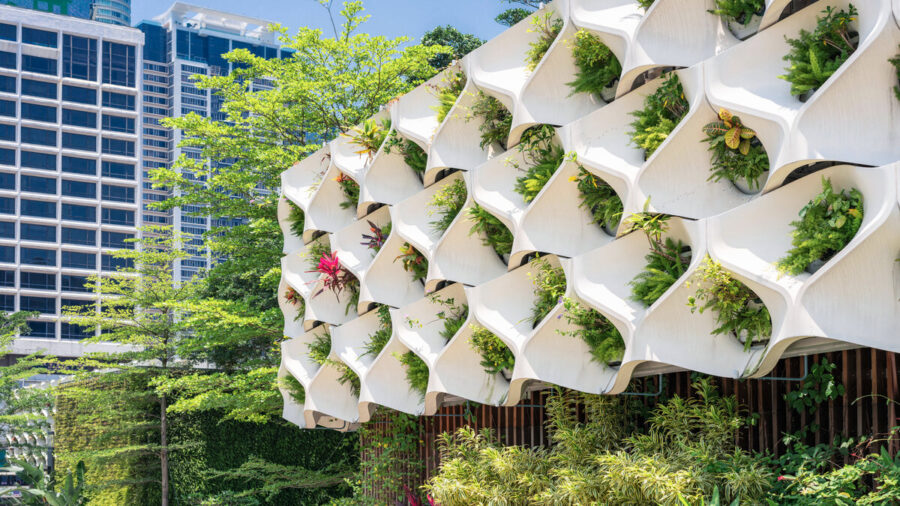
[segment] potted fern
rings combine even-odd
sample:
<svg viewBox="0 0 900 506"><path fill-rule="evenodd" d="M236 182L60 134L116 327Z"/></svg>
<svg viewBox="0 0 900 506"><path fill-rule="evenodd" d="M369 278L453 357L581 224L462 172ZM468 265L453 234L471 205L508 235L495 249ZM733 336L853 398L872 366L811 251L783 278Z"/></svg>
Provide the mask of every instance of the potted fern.
<svg viewBox="0 0 900 506"><path fill-rule="evenodd" d="M645 256L646 264L643 270L629 283L632 288L632 300L643 303L647 308L654 303L686 272L691 260L691 249L681 241L664 236L669 227L668 221L671 217L645 212L633 214L629 219L629 232L640 231L646 236L650 249L649 253Z"/></svg>
<svg viewBox="0 0 900 506"><path fill-rule="evenodd" d="M361 156L365 155L367 162L371 162L372 158L376 154L387 137L388 133L391 129L391 119L385 119L379 124L373 119L367 119L359 126L354 126L351 130L351 134L345 136L349 137L349 142L360 148L356 153Z"/></svg>
<svg viewBox="0 0 900 506"><path fill-rule="evenodd" d="M480 118L481 122L479 129L481 136L480 147L483 149L498 143L505 151L512 124L512 115L500 100L479 91L470 110L470 114L466 119Z"/></svg>
<svg viewBox="0 0 900 506"><path fill-rule="evenodd" d="M385 153L397 152L402 156L405 162L417 175L421 181L423 175L427 166L427 153L415 142L407 139L403 139L396 131L392 131L384 147Z"/></svg>
<svg viewBox="0 0 900 506"><path fill-rule="evenodd" d="M806 204L799 212L800 219L793 222L792 243L793 247L786 256L776 263L779 271L795 275L805 272L814 273L851 241L858 231L863 221L863 196L857 188L835 192L830 180L822 177L822 191Z"/></svg>
<svg viewBox="0 0 900 506"><path fill-rule="evenodd" d="M708 11L714 14L718 15L724 19L729 30L735 37L741 40L745 40L758 31L765 9L765 0L715 0L716 8Z"/></svg>
<svg viewBox="0 0 900 506"><path fill-rule="evenodd" d="M478 204L475 204L468 212L468 216L472 224L468 235L481 234L483 245L491 247L504 263L508 263L514 238L512 234L509 230L500 220Z"/></svg>
<svg viewBox="0 0 900 506"><path fill-rule="evenodd" d="M397 357L401 364L404 368L407 381L410 386L410 389L416 392L420 395L420 399L424 400L427 390L430 372L426 363L417 355L411 351L407 351Z"/></svg>
<svg viewBox="0 0 900 506"><path fill-rule="evenodd" d="M532 323L532 328L536 327L553 309L564 297L566 289L566 278L562 267L554 267L545 259L538 257L533 262L536 272L531 276L534 287L533 293L535 297L529 319Z"/></svg>
<svg viewBox="0 0 900 506"><path fill-rule="evenodd" d="M707 136L705 140L709 145L709 150L712 154L712 173L709 179L717 181L724 178L730 181L743 192L749 194L759 192L762 177L769 169L768 157L755 132L744 125L738 116L733 115L725 109L720 109L717 121L704 125L703 130Z"/></svg>
<svg viewBox="0 0 900 506"><path fill-rule="evenodd" d="M406 241L402 246L399 254L394 261L400 260L404 270L412 274L412 280L424 282L427 276L428 266L428 261L424 255Z"/></svg>
<svg viewBox="0 0 900 506"><path fill-rule="evenodd" d="M501 374L507 381L511 381L513 371L515 364L515 358L512 352L500 338L482 326L472 325L472 334L469 340L470 347L480 355L481 359L480 364L484 369L487 374L492 375Z"/></svg>
<svg viewBox="0 0 900 506"><path fill-rule="evenodd" d="M529 32L538 34L538 39L529 44L529 48L526 54L526 63L529 71L534 71L561 31L564 24L562 19L555 17L554 12L549 11L539 15L534 15L530 21L532 27L528 29Z"/></svg>
<svg viewBox="0 0 900 506"><path fill-rule="evenodd" d="M461 177L450 183L434 194L428 205L428 211L429 216L433 216L437 215L438 219L429 223L433 230L441 235L446 231L459 212L465 204L467 196L467 191L465 182Z"/></svg>
<svg viewBox="0 0 900 506"><path fill-rule="evenodd" d="M645 98L643 109L631 113L636 119L630 125L633 129L629 134L634 144L644 150L644 159L648 159L665 140L689 110L689 104L685 98L683 88L676 73L669 73L661 85L656 91Z"/></svg>
<svg viewBox="0 0 900 506"><path fill-rule="evenodd" d="M433 91L438 99L438 105L433 107L437 115L437 120L439 124L443 123L452 108L463 91L468 79L457 63L454 67L448 70L448 74L442 79L442 85L436 86L432 86Z"/></svg>
<svg viewBox="0 0 900 506"><path fill-rule="evenodd" d="M791 94L798 97L801 102L807 101L812 94L828 80L856 49L859 35L850 28L858 13L855 7L851 4L845 9L837 10L830 6L822 11L823 16L818 18L816 27L812 33L802 29L797 39L787 39L791 51L782 58L790 64L785 75L779 77L791 83Z"/></svg>
<svg viewBox="0 0 900 506"><path fill-rule="evenodd" d="M619 222L623 212L623 204L613 188L600 178L592 174L582 167L579 167L578 176L572 176L577 185L581 202L580 207L590 211L592 218L592 223L598 224L609 235L615 237Z"/></svg>
<svg viewBox="0 0 900 506"><path fill-rule="evenodd" d="M563 162L565 158L565 151L555 141L556 130L550 125L543 124L531 127L522 134L522 139L517 147L519 152L524 154L528 167L524 169L520 167L518 163L510 158L508 162L517 169L525 173L516 180L514 189L523 199L527 203L531 202L540 192Z"/></svg>
<svg viewBox="0 0 900 506"><path fill-rule="evenodd" d="M707 310L711 310L715 313L717 327L711 332L716 335L729 334L744 344L745 351L749 351L752 345L765 344L771 335L772 329L772 321L768 310L760 298L748 287L739 281L719 263L707 256L687 286L693 281L699 285L696 293L687 300L692 312L702 313Z"/></svg>
<svg viewBox="0 0 900 506"><path fill-rule="evenodd" d="M609 367L616 367L620 365L625 351L625 343L621 334L611 321L594 309L585 307L577 301L568 297L563 298L564 312L567 322L575 326L573 330L559 330L558 334L580 339L584 341L590 349L592 360L601 364L605 364Z"/></svg>
<svg viewBox="0 0 900 506"><path fill-rule="evenodd" d="M341 385L349 385L352 395L358 398L360 394L361 384L359 376L345 363L335 360L329 358L331 347L331 336L327 332L316 336L313 341L307 344L308 350L307 356L314 362L321 366L330 365L337 369L340 374L338 381Z"/></svg>
<svg viewBox="0 0 900 506"><path fill-rule="evenodd" d="M574 81L566 84L571 88L570 96L577 93L585 93L597 96L607 103L615 100L616 88L622 69L619 61L609 48L596 36L582 28L575 35L572 52L577 70Z"/></svg>

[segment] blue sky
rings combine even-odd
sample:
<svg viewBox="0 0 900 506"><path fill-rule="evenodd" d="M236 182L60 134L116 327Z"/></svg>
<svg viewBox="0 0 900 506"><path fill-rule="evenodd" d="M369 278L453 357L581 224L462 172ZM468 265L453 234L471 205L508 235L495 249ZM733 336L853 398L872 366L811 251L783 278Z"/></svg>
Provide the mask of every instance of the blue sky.
<svg viewBox="0 0 900 506"><path fill-rule="evenodd" d="M383 35L388 37L409 36L417 40L427 31L436 26L449 24L467 33L472 33L486 40L498 35L504 28L492 20L505 7L499 0L366 0L364 4L371 19L361 27L361 31L376 35ZM331 35L331 26L324 9L314 0L185 0L188 3L278 22L295 32L300 25L321 28ZM145 19L151 19L168 9L172 2L168 0L132 0L132 18L134 25Z"/></svg>

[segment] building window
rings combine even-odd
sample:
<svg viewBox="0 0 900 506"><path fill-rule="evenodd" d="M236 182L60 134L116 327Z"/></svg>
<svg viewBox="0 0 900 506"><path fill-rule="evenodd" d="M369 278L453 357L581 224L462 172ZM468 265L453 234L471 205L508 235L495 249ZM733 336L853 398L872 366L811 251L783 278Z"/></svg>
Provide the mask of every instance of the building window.
<svg viewBox="0 0 900 506"><path fill-rule="evenodd" d="M22 143L56 147L57 145L57 135L55 130L46 130L23 126L20 129L20 137Z"/></svg>
<svg viewBox="0 0 900 506"><path fill-rule="evenodd" d="M20 262L23 264L43 266L57 266L56 255L56 250L51 250L20 247Z"/></svg>
<svg viewBox="0 0 900 506"><path fill-rule="evenodd" d="M132 95L128 95L114 92L104 91L102 95L102 106L107 107L133 111L135 108L135 97Z"/></svg>
<svg viewBox="0 0 900 506"><path fill-rule="evenodd" d="M132 141L128 141L103 137L102 140L102 153L109 154L132 157L135 156L134 151L134 147L135 143Z"/></svg>
<svg viewBox="0 0 900 506"><path fill-rule="evenodd" d="M56 154L51 154L27 151L21 151L20 156L20 165L24 167L36 169L55 171L56 169Z"/></svg>
<svg viewBox="0 0 900 506"><path fill-rule="evenodd" d="M56 83L52 83L22 78L21 92L23 96L33 96L42 98L57 99L57 87Z"/></svg>
<svg viewBox="0 0 900 506"><path fill-rule="evenodd" d="M68 308L74 310L81 310L87 307L96 307L96 302L92 300L75 299L65 298L61 298L61 308Z"/></svg>
<svg viewBox="0 0 900 506"><path fill-rule="evenodd" d="M46 242L56 242L56 226L50 226L26 223L22 223L20 226L20 236L22 240L26 240Z"/></svg>
<svg viewBox="0 0 900 506"><path fill-rule="evenodd" d="M65 268L92 269L96 269L96 255L93 253L86 253L67 251L62 251L62 267Z"/></svg>
<svg viewBox="0 0 900 506"><path fill-rule="evenodd" d="M16 70L16 53L4 51L0 51L0 68L4 68L9 69Z"/></svg>
<svg viewBox="0 0 900 506"><path fill-rule="evenodd" d="M35 321L28 321L28 325L30 329L30 333L26 337L35 338L55 338L55 322Z"/></svg>
<svg viewBox="0 0 900 506"><path fill-rule="evenodd" d="M10 141L15 142L16 134L16 130L15 125L10 125L0 124L0 140L6 141Z"/></svg>
<svg viewBox="0 0 900 506"><path fill-rule="evenodd" d="M66 156L62 156L62 171L72 173L92 175L96 176L96 160L78 158Z"/></svg>
<svg viewBox="0 0 900 506"><path fill-rule="evenodd" d="M108 271L115 271L120 269L133 268L134 263L132 258L119 258L106 254L101 254L101 270Z"/></svg>
<svg viewBox="0 0 900 506"><path fill-rule="evenodd" d="M130 164L103 161L102 164L101 176L111 178L133 180L135 176L134 166Z"/></svg>
<svg viewBox="0 0 900 506"><path fill-rule="evenodd" d="M101 213L101 223L106 224L132 226L135 224L134 211L122 210L118 209L102 208Z"/></svg>
<svg viewBox="0 0 900 506"><path fill-rule="evenodd" d="M15 239L15 222L0 222L0 238L4 238Z"/></svg>
<svg viewBox="0 0 900 506"><path fill-rule="evenodd" d="M62 142L63 148L87 151L96 151L96 137L91 135L75 134L76 133L62 132Z"/></svg>
<svg viewBox="0 0 900 506"><path fill-rule="evenodd" d="M85 276L65 275L65 274L61 276L61 288L63 291L84 292L90 292L93 290L85 286L88 282L88 278Z"/></svg>
<svg viewBox="0 0 900 506"><path fill-rule="evenodd" d="M134 249L134 242L125 242L135 238L133 234L105 231L100 232L102 236L101 243L102 247L122 249Z"/></svg>
<svg viewBox="0 0 900 506"><path fill-rule="evenodd" d="M57 119L57 108L53 107L23 102L21 105L21 118L25 119L45 122L56 123Z"/></svg>
<svg viewBox="0 0 900 506"><path fill-rule="evenodd" d="M66 220L96 223L96 207L84 206L64 203L62 206L62 219Z"/></svg>
<svg viewBox="0 0 900 506"><path fill-rule="evenodd" d="M51 218L57 218L56 207L56 202L35 201L37 200L20 199L20 214L23 216L27 216Z"/></svg>
<svg viewBox="0 0 900 506"><path fill-rule="evenodd" d="M115 186L103 184L101 195L102 200L133 203L135 202L135 188Z"/></svg>
<svg viewBox="0 0 900 506"><path fill-rule="evenodd" d="M57 76L57 60L55 59L44 58L31 55L23 54L22 57L22 71L31 72L54 76Z"/></svg>
<svg viewBox="0 0 900 506"><path fill-rule="evenodd" d="M61 322L61 326L60 335L61 339L72 340L81 340L90 338L94 336L94 330L92 328L66 322Z"/></svg>
<svg viewBox="0 0 900 506"><path fill-rule="evenodd" d="M15 174L11 173L2 172L0 175L0 189L4 189L15 190Z"/></svg>
<svg viewBox="0 0 900 506"><path fill-rule="evenodd" d="M7 197L0 197L0 214L15 214L15 199Z"/></svg>
<svg viewBox="0 0 900 506"><path fill-rule="evenodd" d="M96 184L92 182L84 182L68 180L62 180L62 195L66 196L92 199L96 198Z"/></svg>
<svg viewBox="0 0 900 506"><path fill-rule="evenodd" d="M0 23L0 40L4 40L17 41L17 29L16 25L3 23Z"/></svg>
<svg viewBox="0 0 900 506"><path fill-rule="evenodd" d="M56 180L54 179L27 175L21 175L20 185L22 191L56 195Z"/></svg>
<svg viewBox="0 0 900 506"><path fill-rule="evenodd" d="M56 314L56 298L25 296L20 296L20 311L37 311L43 314Z"/></svg>
<svg viewBox="0 0 900 506"><path fill-rule="evenodd" d="M49 31L26 27L22 27L22 43L42 46L47 47L56 48L58 44L56 32Z"/></svg>
<svg viewBox="0 0 900 506"><path fill-rule="evenodd" d="M15 287L15 270L0 270L0 286L7 287Z"/></svg>
<svg viewBox="0 0 900 506"><path fill-rule="evenodd" d="M12 93L16 93L16 78L11 76L0 76L0 92Z"/></svg>
<svg viewBox="0 0 900 506"><path fill-rule="evenodd" d="M103 41L103 63L102 82L105 83L129 87L135 87L135 46Z"/></svg>
<svg viewBox="0 0 900 506"><path fill-rule="evenodd" d="M50 290L56 290L56 275L52 274L29 272L20 272L20 288L24 288Z"/></svg>
<svg viewBox="0 0 900 506"><path fill-rule="evenodd" d="M65 125L90 128L96 128L97 124L97 113L84 111L69 109L64 108L62 112L62 123Z"/></svg>
<svg viewBox="0 0 900 506"><path fill-rule="evenodd" d="M63 36L63 77L67 77L92 81L96 81L97 40L65 34Z"/></svg>
<svg viewBox="0 0 900 506"><path fill-rule="evenodd" d="M135 120L132 118L128 118L103 114L102 117L102 129L111 131L128 133L132 134L135 133Z"/></svg>
<svg viewBox="0 0 900 506"><path fill-rule="evenodd" d="M15 246L0 246L0 262L9 263L15 263Z"/></svg>
<svg viewBox="0 0 900 506"><path fill-rule="evenodd" d="M68 85L63 85L63 100L66 101L92 105L97 105L97 91L92 89L84 88Z"/></svg>
<svg viewBox="0 0 900 506"><path fill-rule="evenodd" d="M96 246L96 234L94 230L81 229L64 227L62 229L62 243L67 244L91 246Z"/></svg>
<svg viewBox="0 0 900 506"><path fill-rule="evenodd" d="M16 102L11 100L0 100L0 116L16 117Z"/></svg>

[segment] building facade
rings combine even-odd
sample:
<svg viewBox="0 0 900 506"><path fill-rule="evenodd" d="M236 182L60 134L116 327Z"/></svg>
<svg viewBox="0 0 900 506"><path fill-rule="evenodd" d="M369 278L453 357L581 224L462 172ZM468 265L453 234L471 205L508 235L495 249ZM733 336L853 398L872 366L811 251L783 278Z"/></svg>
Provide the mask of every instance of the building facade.
<svg viewBox="0 0 900 506"><path fill-rule="evenodd" d="M0 5L0 225L0 305L4 311L36 311L41 315L30 321L31 334L15 341L13 354L27 354L41 349L58 356L76 356L83 350L79 342L86 333L61 319L62 307L94 303L95 297L85 285L88 277L115 270L121 263L109 253L129 245L125 240L135 237L141 218L138 206L142 195L139 183L142 81L139 63L142 58L143 35L139 30Z"/></svg>
<svg viewBox="0 0 900 506"><path fill-rule="evenodd" d="M69 16L123 26L131 26L131 0L0 0L0 5L7 5L36 10L42 12Z"/></svg>

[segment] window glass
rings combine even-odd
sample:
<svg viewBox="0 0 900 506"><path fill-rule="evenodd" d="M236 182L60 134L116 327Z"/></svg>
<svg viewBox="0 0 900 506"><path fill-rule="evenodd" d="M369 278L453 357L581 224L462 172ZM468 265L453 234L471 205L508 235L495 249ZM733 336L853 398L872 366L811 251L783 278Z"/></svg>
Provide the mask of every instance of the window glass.
<svg viewBox="0 0 900 506"><path fill-rule="evenodd" d="M3 23L0 23L0 40L4 40L17 41L17 29L16 25Z"/></svg>
<svg viewBox="0 0 900 506"><path fill-rule="evenodd" d="M125 241L134 238L134 234L121 233L117 232L104 231L100 234L102 235L101 246L104 247L122 249L134 249L134 243Z"/></svg>
<svg viewBox="0 0 900 506"><path fill-rule="evenodd" d="M12 100L0 100L0 116L16 117L16 102Z"/></svg>
<svg viewBox="0 0 900 506"><path fill-rule="evenodd" d="M56 275L54 274L27 272L20 272L20 288L55 290L56 288Z"/></svg>
<svg viewBox="0 0 900 506"><path fill-rule="evenodd" d="M20 165L24 167L45 170L56 171L56 155L54 154L43 153L27 151L21 151L20 156Z"/></svg>
<svg viewBox="0 0 900 506"><path fill-rule="evenodd" d="M56 107L52 107L24 102L21 105L21 118L24 119L55 123L57 115L57 111Z"/></svg>
<svg viewBox="0 0 900 506"><path fill-rule="evenodd" d="M15 239L15 222L0 222L0 237L4 238Z"/></svg>
<svg viewBox="0 0 900 506"><path fill-rule="evenodd" d="M96 160L85 159L66 156L62 156L62 171L65 172L81 174L96 175Z"/></svg>
<svg viewBox="0 0 900 506"><path fill-rule="evenodd" d="M135 176L134 171L134 166L130 164L103 161L102 164L102 177L108 177L112 178L133 180Z"/></svg>
<svg viewBox="0 0 900 506"><path fill-rule="evenodd" d="M56 194L56 179L26 175L22 174L20 180L21 190L24 191L49 194Z"/></svg>
<svg viewBox="0 0 900 506"><path fill-rule="evenodd" d="M15 270L0 270L0 286L7 287L15 287Z"/></svg>
<svg viewBox="0 0 900 506"><path fill-rule="evenodd" d="M0 92L16 93L16 78L12 76L0 76Z"/></svg>
<svg viewBox="0 0 900 506"><path fill-rule="evenodd" d="M49 31L26 27L22 27L22 43L55 48L57 47L57 32Z"/></svg>
<svg viewBox="0 0 900 506"><path fill-rule="evenodd" d="M24 54L22 56L22 71L31 72L55 76L57 75L57 60Z"/></svg>
<svg viewBox="0 0 900 506"><path fill-rule="evenodd" d="M94 269L96 268L96 255L93 253L86 253L67 251L62 251L62 267L67 268Z"/></svg>
<svg viewBox="0 0 900 506"><path fill-rule="evenodd" d="M135 188L115 186L103 184L101 195L102 200L135 203Z"/></svg>
<svg viewBox="0 0 900 506"><path fill-rule="evenodd" d="M55 322L37 321L28 321L28 325L31 331L28 335L29 338L55 338Z"/></svg>
<svg viewBox="0 0 900 506"><path fill-rule="evenodd" d="M0 214L15 214L15 199L7 197L0 197Z"/></svg>
<svg viewBox="0 0 900 506"><path fill-rule="evenodd" d="M9 69L16 70L16 53L4 51L0 51L0 68L5 68Z"/></svg>
<svg viewBox="0 0 900 506"><path fill-rule="evenodd" d="M67 77L92 81L96 81L97 40L65 34L63 36L63 50L62 54L63 68L63 77Z"/></svg>
<svg viewBox="0 0 900 506"><path fill-rule="evenodd" d="M108 224L132 226L134 225L134 211L107 208L103 208L101 212L101 223Z"/></svg>
<svg viewBox="0 0 900 506"><path fill-rule="evenodd" d="M63 87L63 100L66 101L92 105L97 105L97 91L92 89L78 87L64 84Z"/></svg>
<svg viewBox="0 0 900 506"><path fill-rule="evenodd" d="M85 286L88 281L87 276L83 276L67 275L65 274L61 276L61 289L65 291L84 292L91 292L93 291Z"/></svg>
<svg viewBox="0 0 900 506"><path fill-rule="evenodd" d="M23 264L45 266L57 266L56 255L56 250L52 250L32 248L20 247L20 262Z"/></svg>
<svg viewBox="0 0 900 506"><path fill-rule="evenodd" d="M62 230L62 243L67 244L92 246L96 246L96 232L93 230L63 227Z"/></svg>
<svg viewBox="0 0 900 506"><path fill-rule="evenodd" d="M91 300L76 299L66 298L61 298L61 308L76 308L91 307L95 307L96 305L95 301Z"/></svg>
<svg viewBox="0 0 900 506"><path fill-rule="evenodd" d="M91 128L96 128L97 124L97 113L63 108L62 123L68 125Z"/></svg>
<svg viewBox="0 0 900 506"><path fill-rule="evenodd" d="M94 329L71 323L65 322L61 322L60 337L61 339L72 340L81 340L90 338L94 336Z"/></svg>
<svg viewBox="0 0 900 506"><path fill-rule="evenodd" d="M0 140L16 142L15 141L16 130L15 125L0 124Z"/></svg>
<svg viewBox="0 0 900 506"><path fill-rule="evenodd" d="M15 190L15 174L12 173L0 172L0 189L4 189Z"/></svg>
<svg viewBox="0 0 900 506"><path fill-rule="evenodd" d="M133 259L119 258L106 254L101 254L101 269L105 271L114 271L127 268L133 268Z"/></svg>
<svg viewBox="0 0 900 506"><path fill-rule="evenodd" d="M0 262L11 263L15 263L15 246L0 246Z"/></svg>
<svg viewBox="0 0 900 506"><path fill-rule="evenodd" d="M128 118L103 114L102 117L102 129L112 131L128 133L135 133L135 122L133 118Z"/></svg>
<svg viewBox="0 0 900 506"><path fill-rule="evenodd" d="M62 147L64 148L88 151L96 151L96 136L79 134L67 132L62 132Z"/></svg>
<svg viewBox="0 0 900 506"><path fill-rule="evenodd" d="M116 139L112 139L104 137L102 140L102 153L107 154L111 154L125 156L134 156L134 142Z"/></svg>
<svg viewBox="0 0 900 506"><path fill-rule="evenodd" d="M22 223L20 226L20 238L23 240L29 240L47 242L56 242L56 226L50 226L26 223Z"/></svg>
<svg viewBox="0 0 900 506"><path fill-rule="evenodd" d="M56 83L52 83L22 78L21 94L25 96L34 96L44 98L57 99L57 87Z"/></svg>
<svg viewBox="0 0 900 506"><path fill-rule="evenodd" d="M96 207L84 206L72 204L64 204L62 206L62 219L67 220L87 222L96 222Z"/></svg>
<svg viewBox="0 0 900 506"><path fill-rule="evenodd" d="M112 92L104 91L102 97L102 106L127 110L135 110L135 98L133 95L129 95Z"/></svg>
<svg viewBox="0 0 900 506"><path fill-rule="evenodd" d="M104 41L103 46L102 82L117 85L131 87L135 86L135 46Z"/></svg>
<svg viewBox="0 0 900 506"><path fill-rule="evenodd" d="M66 180L62 180L62 195L67 196L85 198L96 198L96 184L92 182L86 182Z"/></svg>
<svg viewBox="0 0 900 506"><path fill-rule="evenodd" d="M20 296L20 311L37 311L43 314L56 314L56 298L26 296Z"/></svg>
<svg viewBox="0 0 900 506"><path fill-rule="evenodd" d="M21 142L31 144L57 147L57 138L56 131L52 130L46 130L22 126L20 129Z"/></svg>
<svg viewBox="0 0 900 506"><path fill-rule="evenodd" d="M55 218L57 217L56 210L56 202L36 201L37 200L20 199L20 214L24 216Z"/></svg>

